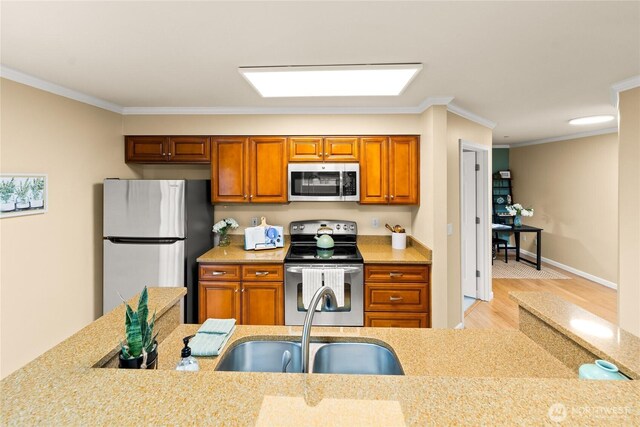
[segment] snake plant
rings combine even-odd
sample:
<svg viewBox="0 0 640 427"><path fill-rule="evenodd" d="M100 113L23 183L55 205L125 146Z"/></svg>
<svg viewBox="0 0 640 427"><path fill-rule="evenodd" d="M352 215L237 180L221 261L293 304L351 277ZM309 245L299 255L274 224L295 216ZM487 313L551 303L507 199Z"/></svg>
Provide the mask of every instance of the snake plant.
<svg viewBox="0 0 640 427"><path fill-rule="evenodd" d="M121 343L122 355L123 359L134 359L142 355L145 356L152 351L158 334L157 331L154 336L154 328L156 315L155 311L149 323L148 320L148 293L146 285L140 295L137 310L135 312L125 300L124 302L126 310L125 319L126 344Z"/></svg>

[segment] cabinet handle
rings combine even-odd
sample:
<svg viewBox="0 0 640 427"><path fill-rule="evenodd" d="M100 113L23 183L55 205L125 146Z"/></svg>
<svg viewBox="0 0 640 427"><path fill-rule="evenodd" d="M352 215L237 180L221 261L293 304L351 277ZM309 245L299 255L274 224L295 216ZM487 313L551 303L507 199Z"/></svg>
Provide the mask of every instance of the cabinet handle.
<svg viewBox="0 0 640 427"><path fill-rule="evenodd" d="M254 198L253 197L253 195L250 195L250 199Z"/></svg>
<svg viewBox="0 0 640 427"><path fill-rule="evenodd" d="M237 289L235 289L234 292L237 293L240 291Z"/></svg>
<svg viewBox="0 0 640 427"><path fill-rule="evenodd" d="M402 277L403 275L403 273L401 272L389 272L389 276L392 277Z"/></svg>
<svg viewBox="0 0 640 427"><path fill-rule="evenodd" d="M171 156L173 154L170 152L169 151L168 156Z"/></svg>
<svg viewBox="0 0 640 427"><path fill-rule="evenodd" d="M211 272L211 275L214 276L218 276L225 275L226 273L226 271L215 271Z"/></svg>
<svg viewBox="0 0 640 427"><path fill-rule="evenodd" d="M247 194L244 194L244 199L248 198L247 197Z"/></svg>
<svg viewBox="0 0 640 427"><path fill-rule="evenodd" d="M255 274L257 276L266 276L270 273L267 271L256 271Z"/></svg>
<svg viewBox="0 0 640 427"><path fill-rule="evenodd" d="M327 156L330 154L327 152L323 154L326 156Z"/></svg>
<svg viewBox="0 0 640 427"><path fill-rule="evenodd" d="M403 300L403 297L396 297L390 296L389 299L391 301L398 301Z"/></svg>
<svg viewBox="0 0 640 427"><path fill-rule="evenodd" d="M394 195L389 196L392 198L390 199L394 199Z"/></svg>
<svg viewBox="0 0 640 427"><path fill-rule="evenodd" d="M243 288L239 291L243 293L245 292L245 289Z"/></svg>
<svg viewBox="0 0 640 427"><path fill-rule="evenodd" d="M386 200L388 197L388 195L385 194L384 197Z"/></svg>
<svg viewBox="0 0 640 427"><path fill-rule="evenodd" d="M166 153L164 152L163 151L162 156L166 156Z"/></svg>

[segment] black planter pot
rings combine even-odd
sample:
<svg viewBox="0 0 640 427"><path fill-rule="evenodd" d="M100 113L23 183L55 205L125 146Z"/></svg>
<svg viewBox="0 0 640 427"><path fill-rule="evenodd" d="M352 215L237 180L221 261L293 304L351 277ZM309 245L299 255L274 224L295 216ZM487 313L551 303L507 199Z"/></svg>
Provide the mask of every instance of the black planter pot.
<svg viewBox="0 0 640 427"><path fill-rule="evenodd" d="M143 361L143 356L133 359L123 359L121 351L119 354L119 368L126 369L140 369ZM153 350L147 354L147 365L146 369L157 369L158 353L157 354L158 345L157 340L154 344Z"/></svg>

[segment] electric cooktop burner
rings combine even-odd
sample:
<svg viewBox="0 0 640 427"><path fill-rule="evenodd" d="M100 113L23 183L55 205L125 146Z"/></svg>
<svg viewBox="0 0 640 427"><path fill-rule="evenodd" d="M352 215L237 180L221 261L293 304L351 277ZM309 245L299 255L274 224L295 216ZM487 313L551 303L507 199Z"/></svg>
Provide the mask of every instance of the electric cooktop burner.
<svg viewBox="0 0 640 427"><path fill-rule="evenodd" d="M309 221L295 221L290 224L291 245L284 262L325 263L329 262L336 263L363 263L363 258L356 245L357 231L357 225L354 221L331 220L311 220ZM318 232L330 235L334 241L334 247L327 249L317 248L315 238Z"/></svg>

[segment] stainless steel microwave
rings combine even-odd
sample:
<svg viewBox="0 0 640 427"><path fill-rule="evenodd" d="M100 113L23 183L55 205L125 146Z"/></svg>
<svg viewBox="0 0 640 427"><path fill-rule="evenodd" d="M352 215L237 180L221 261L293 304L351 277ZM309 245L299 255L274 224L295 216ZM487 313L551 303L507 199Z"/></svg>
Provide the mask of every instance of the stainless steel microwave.
<svg viewBox="0 0 640 427"><path fill-rule="evenodd" d="M288 168L288 201L359 201L359 188L360 184L359 175L359 164L355 163L289 163Z"/></svg>

